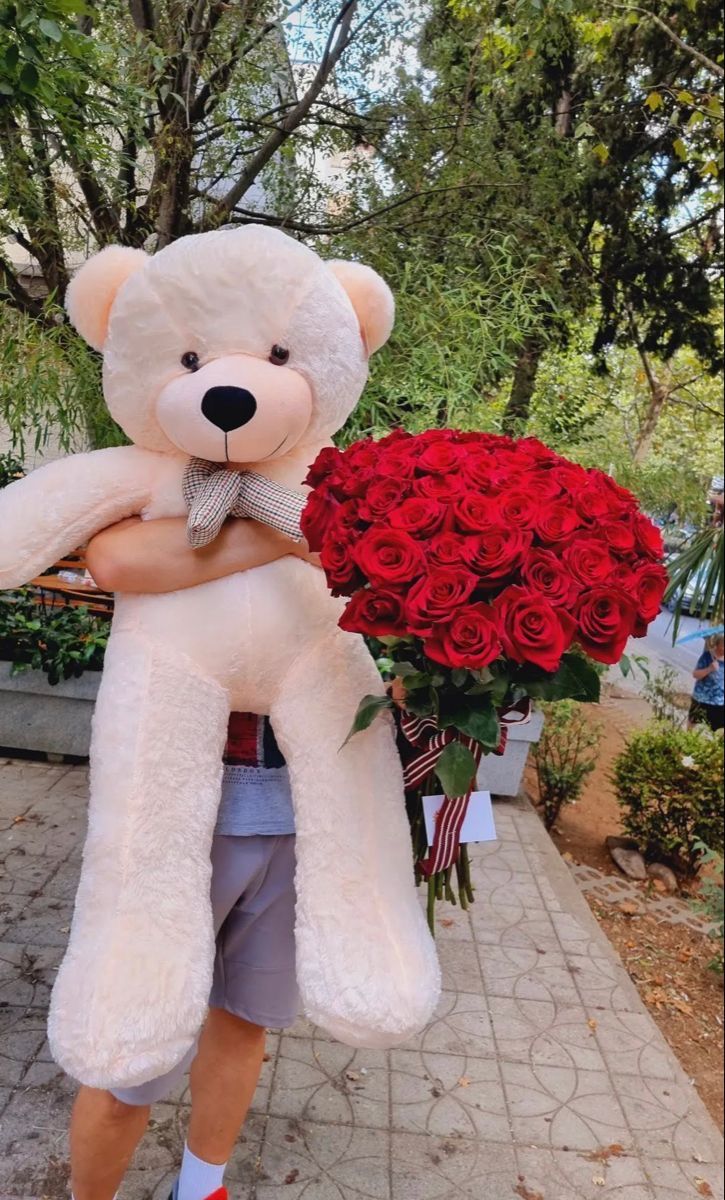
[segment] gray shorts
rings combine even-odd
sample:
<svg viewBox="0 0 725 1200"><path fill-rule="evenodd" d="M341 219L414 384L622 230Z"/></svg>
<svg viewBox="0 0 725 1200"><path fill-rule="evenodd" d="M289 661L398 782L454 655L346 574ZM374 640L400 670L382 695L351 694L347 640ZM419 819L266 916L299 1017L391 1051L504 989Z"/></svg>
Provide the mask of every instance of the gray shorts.
<svg viewBox="0 0 725 1200"><path fill-rule="evenodd" d="M234 836L216 835L213 842L211 896L217 941L213 983L209 1004L265 1028L285 1028L295 1023L299 1006L295 964L295 836ZM157 1104L185 1076L196 1054L195 1045L177 1067L162 1077L135 1088L116 1090L112 1093L127 1105Z"/></svg>

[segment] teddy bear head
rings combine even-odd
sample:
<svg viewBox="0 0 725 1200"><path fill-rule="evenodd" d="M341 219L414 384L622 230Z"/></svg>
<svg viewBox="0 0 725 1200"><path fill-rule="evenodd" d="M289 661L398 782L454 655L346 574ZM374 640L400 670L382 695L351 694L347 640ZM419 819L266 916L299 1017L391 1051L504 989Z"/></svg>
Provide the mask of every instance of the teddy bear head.
<svg viewBox="0 0 725 1200"><path fill-rule="evenodd" d="M340 428L356 405L367 379L369 355L386 343L394 321L394 302L388 287L374 271L357 263L324 262L310 249L277 230L259 225L184 237L151 257L139 250L110 246L83 264L67 291L68 316L83 337L103 354L104 395L111 414L134 443L151 450L183 453L213 461L252 464L283 456L297 444L318 443Z"/></svg>

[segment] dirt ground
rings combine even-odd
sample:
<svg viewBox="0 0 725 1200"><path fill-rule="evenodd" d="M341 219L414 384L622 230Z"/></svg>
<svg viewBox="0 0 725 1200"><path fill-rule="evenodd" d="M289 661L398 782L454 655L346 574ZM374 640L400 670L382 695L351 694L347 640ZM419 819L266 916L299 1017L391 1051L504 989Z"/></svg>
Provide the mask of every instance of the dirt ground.
<svg viewBox="0 0 725 1200"><path fill-rule="evenodd" d="M687 1074L692 1077L713 1118L723 1127L724 1113L722 1061L723 1057L723 978L707 968L715 953L715 946L708 939L680 926L664 925L648 914L631 914L592 898L590 903L598 920L620 955L649 1010L678 1057ZM650 708L642 698L617 689L608 685L602 704L592 711L592 719L601 722L603 733L596 767L579 802L564 809L551 836L563 855L613 875L619 874L604 845L606 835L622 833L619 810L609 776L614 759L623 747L629 732L650 720ZM530 766L527 772L527 787L534 799L537 795L535 774Z"/></svg>

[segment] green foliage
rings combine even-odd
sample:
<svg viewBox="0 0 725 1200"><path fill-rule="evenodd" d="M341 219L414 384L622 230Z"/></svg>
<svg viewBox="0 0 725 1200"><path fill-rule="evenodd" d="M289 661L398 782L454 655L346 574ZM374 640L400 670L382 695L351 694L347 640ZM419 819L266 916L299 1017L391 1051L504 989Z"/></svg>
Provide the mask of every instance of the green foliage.
<svg viewBox="0 0 725 1200"><path fill-rule="evenodd" d="M725 907L724 862L722 854L713 851L703 844L698 842L696 848L700 855L700 869L704 871L700 881L700 894L698 900L693 903L695 910L706 916L712 922L719 945L716 956L709 965L712 970L719 974L723 974L725 963Z"/></svg>
<svg viewBox="0 0 725 1200"><path fill-rule="evenodd" d="M643 687L642 694L648 702L657 721L676 728L682 728L686 724L689 698L685 707L681 704L678 672L668 664L664 664L656 675L648 680Z"/></svg>
<svg viewBox="0 0 725 1200"><path fill-rule="evenodd" d="M674 603L675 613L674 636L677 637L682 611L682 604L686 589L691 585L690 612L705 619L711 615L717 623L722 621L725 607L725 546L723 542L723 525L708 528L696 534L669 565L670 583L665 599Z"/></svg>
<svg viewBox="0 0 725 1200"><path fill-rule="evenodd" d="M3 383L0 393L0 420L8 432L14 452L21 460L29 453L41 451L50 444L66 454L75 450L122 444L126 439L108 412L102 395L99 357L68 327L55 325L46 329L32 318L15 312L6 306L0 308L0 371Z"/></svg>
<svg viewBox="0 0 725 1200"><path fill-rule="evenodd" d="M0 454L0 489L22 477L24 473L24 467L22 462L12 453Z"/></svg>
<svg viewBox="0 0 725 1200"><path fill-rule="evenodd" d="M665 857L688 876L696 875L700 862L699 844L704 843L721 853L723 849L723 739L698 729L690 730L680 729L663 724L650 727L634 735L614 763L613 778L625 831L636 840L647 857Z"/></svg>
<svg viewBox="0 0 725 1200"><path fill-rule="evenodd" d="M580 797L585 781L594 769L602 730L601 725L592 721L580 704L571 699L541 705L545 721L540 741L533 749L538 784L539 802L547 829L551 829L555 824L563 807L574 802Z"/></svg>
<svg viewBox="0 0 725 1200"><path fill-rule="evenodd" d="M14 674L31 669L41 670L46 674L51 685L72 677L79 677L85 670L101 670L109 631L109 622L93 615L84 607L46 607L29 588L12 592L0 592L0 656L11 662Z"/></svg>

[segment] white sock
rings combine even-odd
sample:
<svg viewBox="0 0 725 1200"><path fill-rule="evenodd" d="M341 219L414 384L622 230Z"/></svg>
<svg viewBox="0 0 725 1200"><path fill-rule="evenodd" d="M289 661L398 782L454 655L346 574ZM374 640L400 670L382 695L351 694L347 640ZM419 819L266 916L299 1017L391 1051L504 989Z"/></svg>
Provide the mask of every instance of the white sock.
<svg viewBox="0 0 725 1200"><path fill-rule="evenodd" d="M227 1164L218 1165L205 1162L194 1155L186 1144L185 1146L180 1176L177 1189L176 1200L205 1200L222 1186Z"/></svg>

